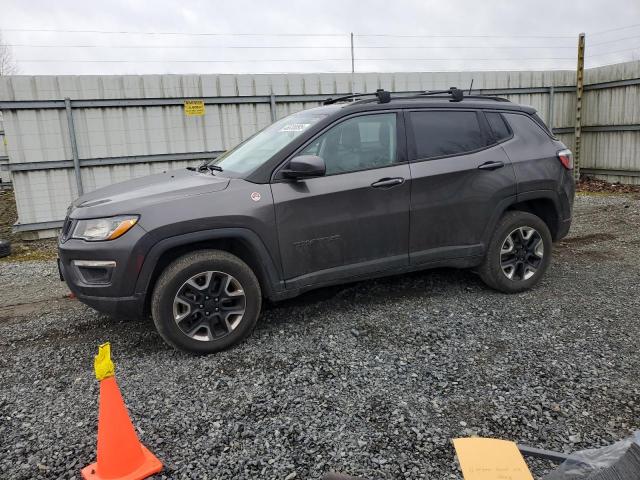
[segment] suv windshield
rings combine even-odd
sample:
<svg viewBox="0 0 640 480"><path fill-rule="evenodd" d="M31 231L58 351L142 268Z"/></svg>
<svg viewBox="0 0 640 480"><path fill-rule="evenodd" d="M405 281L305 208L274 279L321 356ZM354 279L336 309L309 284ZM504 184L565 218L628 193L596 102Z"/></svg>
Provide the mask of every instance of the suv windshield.
<svg viewBox="0 0 640 480"><path fill-rule="evenodd" d="M209 165L217 165L225 171L242 175L248 173L265 162L305 130L326 116L324 113L300 112L284 118L272 124L232 149L213 160Z"/></svg>

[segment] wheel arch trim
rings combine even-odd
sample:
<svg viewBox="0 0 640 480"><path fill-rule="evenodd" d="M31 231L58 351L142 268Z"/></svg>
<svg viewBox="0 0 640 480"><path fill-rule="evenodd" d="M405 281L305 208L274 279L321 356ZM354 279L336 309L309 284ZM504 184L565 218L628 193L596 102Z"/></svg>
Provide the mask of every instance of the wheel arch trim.
<svg viewBox="0 0 640 480"><path fill-rule="evenodd" d="M148 289L158 262L164 253L171 249L209 241L224 240L238 240L248 244L259 261L257 265L259 271L254 273L262 280L263 293L267 298L284 289L284 284L274 262L260 237L254 232L246 228L221 228L187 233L166 238L154 244L146 255L137 279L135 289L136 294L149 295Z"/></svg>
<svg viewBox="0 0 640 480"><path fill-rule="evenodd" d="M565 201L564 204L560 193L553 190L535 190L517 194L517 203L528 202L534 202L539 200L550 201L554 207L554 215L550 218L539 215L535 212L531 212L540 218L546 223L555 223L552 225L548 225L552 235L552 240L555 241L559 238L558 236L562 229L561 225L567 218L567 210L569 207Z"/></svg>
<svg viewBox="0 0 640 480"><path fill-rule="evenodd" d="M552 190L535 190L514 195L504 198L498 205L488 223L483 234L483 242L486 248L489 242L497 224L501 217L513 206L523 202L539 200L549 200L553 203L558 225L553 225L554 229L558 229L563 219L563 211L559 194Z"/></svg>

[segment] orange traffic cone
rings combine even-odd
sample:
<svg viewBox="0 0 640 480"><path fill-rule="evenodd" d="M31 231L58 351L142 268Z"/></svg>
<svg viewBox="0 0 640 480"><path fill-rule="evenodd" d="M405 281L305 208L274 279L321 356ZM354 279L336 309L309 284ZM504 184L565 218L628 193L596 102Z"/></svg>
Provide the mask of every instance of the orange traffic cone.
<svg viewBox="0 0 640 480"><path fill-rule="evenodd" d="M95 359L95 367L96 377L100 382L99 414L97 448L97 462L82 469L82 477L86 480L141 480L162 470L163 465L149 450L140 443L130 419L114 376L114 366L110 358L110 345L108 342L99 346L99 352Z"/></svg>

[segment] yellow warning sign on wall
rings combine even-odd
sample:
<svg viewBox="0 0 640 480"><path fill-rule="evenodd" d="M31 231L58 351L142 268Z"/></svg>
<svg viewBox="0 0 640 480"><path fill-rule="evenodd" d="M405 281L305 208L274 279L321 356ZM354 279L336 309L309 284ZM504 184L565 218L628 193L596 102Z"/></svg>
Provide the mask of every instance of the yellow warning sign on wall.
<svg viewBox="0 0 640 480"><path fill-rule="evenodd" d="M203 116L205 113L205 105L203 100L184 100L184 112L186 116Z"/></svg>

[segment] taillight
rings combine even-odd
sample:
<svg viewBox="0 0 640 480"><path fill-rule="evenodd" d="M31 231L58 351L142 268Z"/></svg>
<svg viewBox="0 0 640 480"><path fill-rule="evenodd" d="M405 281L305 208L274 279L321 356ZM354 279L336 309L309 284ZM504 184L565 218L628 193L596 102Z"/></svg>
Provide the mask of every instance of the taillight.
<svg viewBox="0 0 640 480"><path fill-rule="evenodd" d="M567 149L565 149L558 152L557 155L558 158L562 164L565 169L570 170L574 168L573 157L571 150Z"/></svg>

